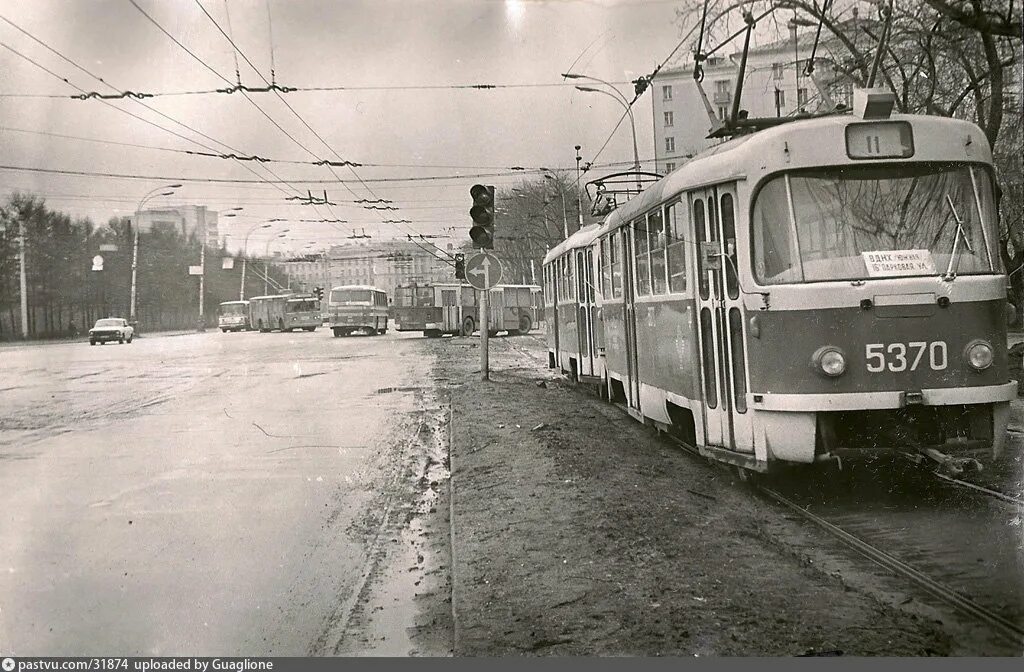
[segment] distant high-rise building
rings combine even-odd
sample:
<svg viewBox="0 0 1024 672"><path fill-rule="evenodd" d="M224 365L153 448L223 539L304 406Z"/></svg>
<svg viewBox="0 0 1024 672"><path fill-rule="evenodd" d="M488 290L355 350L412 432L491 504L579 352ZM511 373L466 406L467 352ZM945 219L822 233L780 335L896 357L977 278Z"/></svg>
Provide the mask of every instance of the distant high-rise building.
<svg viewBox="0 0 1024 672"><path fill-rule="evenodd" d="M161 225L170 225L176 228L182 235L187 236L195 232L200 236L204 236L207 247L215 248L219 247L218 227L218 212L208 210L206 206L190 205L182 205L171 207L144 210L134 214L133 219L143 232Z"/></svg>

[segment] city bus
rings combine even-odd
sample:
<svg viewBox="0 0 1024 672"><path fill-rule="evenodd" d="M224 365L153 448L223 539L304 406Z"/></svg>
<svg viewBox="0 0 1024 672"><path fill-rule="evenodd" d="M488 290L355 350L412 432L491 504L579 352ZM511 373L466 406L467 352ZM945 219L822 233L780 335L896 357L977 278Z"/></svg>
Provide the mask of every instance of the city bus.
<svg viewBox="0 0 1024 672"><path fill-rule="evenodd" d="M223 302L219 305L218 318L218 325L222 332L235 331L247 331L251 329L250 302L242 300L240 301L231 301Z"/></svg>
<svg viewBox="0 0 1024 672"><path fill-rule="evenodd" d="M477 290L467 284L455 283L411 283L396 287L394 306L396 329L400 331L420 331L427 337L438 337L445 334L470 335L478 329L480 320L477 302ZM499 285L489 290L489 333L504 331L511 335L526 333L532 330L539 320L543 304L542 288L534 285Z"/></svg>
<svg viewBox="0 0 1024 672"><path fill-rule="evenodd" d="M346 336L358 331L365 331L371 335L386 334L388 322L388 302L386 292L376 287L360 285L333 287L328 295L326 314L327 322L335 337Z"/></svg>

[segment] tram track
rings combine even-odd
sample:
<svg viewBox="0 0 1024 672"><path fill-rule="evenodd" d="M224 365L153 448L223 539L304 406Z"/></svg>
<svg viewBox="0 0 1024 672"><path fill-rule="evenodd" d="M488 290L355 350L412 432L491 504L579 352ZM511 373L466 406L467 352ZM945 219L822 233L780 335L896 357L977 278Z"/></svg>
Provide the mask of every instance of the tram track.
<svg viewBox="0 0 1024 672"><path fill-rule="evenodd" d="M984 624L1003 637L1024 647L1024 628L1019 618L1015 621L972 598L942 580L930 575L866 539L864 535L859 535L828 519L809 510L810 505L802 505L773 488L754 479L747 479L747 483L759 495L824 531L850 549L855 551L891 573L911 583L928 594L977 622ZM936 474L955 487L983 496L988 500L995 500L1021 505L1022 500L987 488L942 475ZM665 435L672 443L691 455L702 458L696 448L670 435ZM893 530L885 530L885 521L875 526L881 529L878 536L885 537L893 534ZM956 575L955 568L950 568L950 575Z"/></svg>
<svg viewBox="0 0 1024 672"><path fill-rule="evenodd" d="M955 478L942 473L936 472L934 476L946 483L958 488L982 494L988 497L1004 502L1024 507L1024 498L1014 496L960 479Z"/></svg>

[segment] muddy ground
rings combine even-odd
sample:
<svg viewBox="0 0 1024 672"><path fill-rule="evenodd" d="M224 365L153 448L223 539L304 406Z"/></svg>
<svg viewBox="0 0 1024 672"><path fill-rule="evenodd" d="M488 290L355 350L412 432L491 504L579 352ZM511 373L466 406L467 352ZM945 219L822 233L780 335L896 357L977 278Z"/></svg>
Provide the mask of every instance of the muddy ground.
<svg viewBox="0 0 1024 672"><path fill-rule="evenodd" d="M432 342L452 405L451 447L452 489L453 519L453 610L455 655L845 655L1021 655L1021 644L1007 643L962 617L755 495L729 471L685 454L614 407L581 392L547 369L542 336L492 339L492 381L480 382L477 339L448 339Z"/></svg>

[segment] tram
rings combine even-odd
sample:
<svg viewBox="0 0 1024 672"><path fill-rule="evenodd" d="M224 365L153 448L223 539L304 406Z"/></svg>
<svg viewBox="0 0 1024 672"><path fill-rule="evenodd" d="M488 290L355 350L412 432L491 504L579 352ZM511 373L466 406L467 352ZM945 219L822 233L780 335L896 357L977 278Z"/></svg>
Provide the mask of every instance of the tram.
<svg viewBox="0 0 1024 672"><path fill-rule="evenodd" d="M894 115L876 105L861 105L861 114L804 118L736 137L710 149L663 178L592 227L581 230L548 253L543 261L550 365L576 378L599 381L608 399L625 407L631 415L697 446L703 455L750 470L765 471L773 464L831 461L845 451L917 452L941 461L980 448L998 453L1005 440L1010 401L1017 393L1008 371L1006 279L999 252L996 195L991 152L983 131L968 121L928 116Z"/></svg>
<svg viewBox="0 0 1024 672"><path fill-rule="evenodd" d="M439 337L446 334L469 336L479 328L480 320L476 289L467 284L453 283L412 283L400 285L395 289L395 323L397 331L422 331L425 337ZM543 303L540 285L498 285L489 290L489 333L504 331L511 335L529 333L543 317Z"/></svg>

